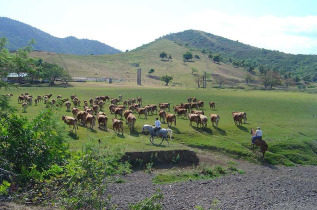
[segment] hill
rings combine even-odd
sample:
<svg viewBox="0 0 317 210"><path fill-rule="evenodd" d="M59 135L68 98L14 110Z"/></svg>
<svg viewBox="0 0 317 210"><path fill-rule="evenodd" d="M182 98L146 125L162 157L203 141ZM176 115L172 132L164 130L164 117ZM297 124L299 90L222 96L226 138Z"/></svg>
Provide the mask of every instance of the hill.
<svg viewBox="0 0 317 210"><path fill-rule="evenodd" d="M191 51L193 55L198 55L199 59L195 58L189 62L184 62L182 55L189 50L185 46L181 46L167 39L160 39L131 51L112 55L88 55L90 56L75 55L57 54L45 52L33 52L31 56L38 57L42 57L45 61L58 64L64 67L74 77L102 77L119 79L136 84L136 69L142 68L142 80L144 85L153 85L164 84L158 78L165 75L169 75L173 76L173 85L191 87L197 87L197 77L206 71L210 77L207 86L214 85L219 79L224 80L224 84L231 85L243 83L246 72L243 68L236 68L229 64L222 63L217 64L212 61L205 55L199 51ZM161 60L159 56L163 51L172 56L172 59L168 60L167 59ZM156 70L151 75L147 74L150 69ZM196 73L192 74L192 68L198 69Z"/></svg>
<svg viewBox="0 0 317 210"><path fill-rule="evenodd" d="M96 54L94 55L107 54L113 54L118 53L121 51L116 49L98 41L91 40L85 39L78 39L74 37L59 38L55 37L36 28L18 21L14 20L4 17L0 17L0 37L7 37L9 44L8 42L7 48L10 50L15 50L22 47L26 46L29 41L33 39L35 40L36 44L33 46L35 50L51 52L68 54L85 55Z"/></svg>
<svg viewBox="0 0 317 210"><path fill-rule="evenodd" d="M247 63L256 67L263 66L270 69L277 70L281 73L290 72L296 75L316 74L317 68L317 55L298 55L288 54L277 51L273 51L250 46L237 41L230 40L225 38L201 31L193 30L187 30L182 32L167 35L161 38L163 39L167 39L189 48L194 48L201 51L204 50L214 54L220 54L224 61L232 62L236 60L237 61Z"/></svg>

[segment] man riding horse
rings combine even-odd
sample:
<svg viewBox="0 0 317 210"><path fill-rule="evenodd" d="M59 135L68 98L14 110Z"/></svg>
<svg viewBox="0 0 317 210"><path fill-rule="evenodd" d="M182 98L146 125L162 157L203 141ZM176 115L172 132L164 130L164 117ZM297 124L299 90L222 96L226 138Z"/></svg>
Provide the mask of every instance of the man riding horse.
<svg viewBox="0 0 317 210"><path fill-rule="evenodd" d="M161 129L161 123L158 119L157 117L156 120L154 124L155 128L153 130L152 136L156 136L156 131L157 131Z"/></svg>
<svg viewBox="0 0 317 210"><path fill-rule="evenodd" d="M260 127L257 127L257 131L256 129L255 134L252 138L252 144L254 144L256 139L258 139L262 140L262 135L263 135L262 131Z"/></svg>

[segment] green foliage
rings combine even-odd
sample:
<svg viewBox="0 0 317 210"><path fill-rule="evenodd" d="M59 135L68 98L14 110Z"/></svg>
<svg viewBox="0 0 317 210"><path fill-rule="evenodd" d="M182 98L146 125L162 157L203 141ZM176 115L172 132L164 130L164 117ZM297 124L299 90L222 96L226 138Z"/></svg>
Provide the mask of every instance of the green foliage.
<svg viewBox="0 0 317 210"><path fill-rule="evenodd" d="M135 204L131 204L129 205L129 209L134 210L158 210L163 209L163 208L162 204L159 203L164 197L160 190L158 190L154 195L149 198L145 198L144 200L140 201L139 202Z"/></svg>
<svg viewBox="0 0 317 210"><path fill-rule="evenodd" d="M164 81L166 83L165 86L168 86L169 82L173 80L173 77L171 76L166 75L161 77L161 81Z"/></svg>
<svg viewBox="0 0 317 210"><path fill-rule="evenodd" d="M4 180L3 180L2 184L0 186L0 196L4 196L8 195L8 190L11 185L8 181Z"/></svg>
<svg viewBox="0 0 317 210"><path fill-rule="evenodd" d="M197 59L200 59L199 55L197 55L193 56Z"/></svg>
<svg viewBox="0 0 317 210"><path fill-rule="evenodd" d="M154 69L150 69L148 72L148 74L150 74L154 73L155 70Z"/></svg>
<svg viewBox="0 0 317 210"><path fill-rule="evenodd" d="M43 78L44 79L46 79L50 81L53 86L57 78L62 78L65 80L69 80L70 78L70 76L67 71L65 71L62 67L55 64L52 64L45 62L42 64Z"/></svg>
<svg viewBox="0 0 317 210"><path fill-rule="evenodd" d="M193 67L191 68L192 70L192 74L197 73L198 72L197 68Z"/></svg>
<svg viewBox="0 0 317 210"><path fill-rule="evenodd" d="M190 51L186 52L184 55L183 53L183 58L187 61L193 58L193 56L191 52Z"/></svg>
<svg viewBox="0 0 317 210"><path fill-rule="evenodd" d="M282 79L279 73L274 71L270 71L272 70L266 72L266 75L261 76L261 79L263 84L266 90L269 86L270 88L271 90L273 86L281 85L282 84L281 79Z"/></svg>
<svg viewBox="0 0 317 210"><path fill-rule="evenodd" d="M160 58L162 59L167 58L167 53L163 52L160 53Z"/></svg>
<svg viewBox="0 0 317 210"><path fill-rule="evenodd" d="M212 59L213 59L214 62L219 64L220 62L220 56L218 53L217 55L213 55Z"/></svg>

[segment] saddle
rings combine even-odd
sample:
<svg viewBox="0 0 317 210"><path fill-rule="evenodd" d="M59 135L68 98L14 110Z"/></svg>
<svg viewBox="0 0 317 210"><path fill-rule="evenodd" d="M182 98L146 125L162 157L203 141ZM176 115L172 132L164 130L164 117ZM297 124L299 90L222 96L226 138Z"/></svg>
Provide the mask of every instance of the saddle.
<svg viewBox="0 0 317 210"><path fill-rule="evenodd" d="M156 136L156 133L162 129L160 128L155 128L154 127L155 131L153 130L152 136Z"/></svg>

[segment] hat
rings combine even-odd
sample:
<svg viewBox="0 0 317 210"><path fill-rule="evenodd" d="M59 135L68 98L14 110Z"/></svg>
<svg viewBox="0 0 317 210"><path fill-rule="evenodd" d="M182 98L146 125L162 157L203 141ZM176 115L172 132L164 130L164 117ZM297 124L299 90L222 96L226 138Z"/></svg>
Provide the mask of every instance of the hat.
<svg viewBox="0 0 317 210"><path fill-rule="evenodd" d="M262 129L259 127L257 127L257 129Z"/></svg>

